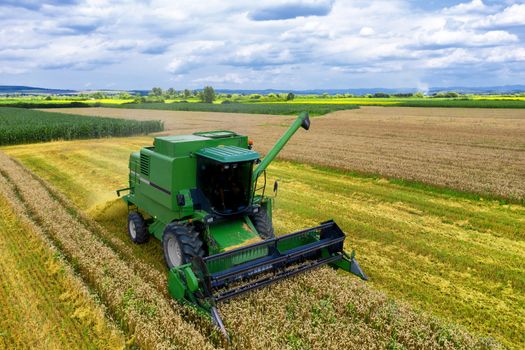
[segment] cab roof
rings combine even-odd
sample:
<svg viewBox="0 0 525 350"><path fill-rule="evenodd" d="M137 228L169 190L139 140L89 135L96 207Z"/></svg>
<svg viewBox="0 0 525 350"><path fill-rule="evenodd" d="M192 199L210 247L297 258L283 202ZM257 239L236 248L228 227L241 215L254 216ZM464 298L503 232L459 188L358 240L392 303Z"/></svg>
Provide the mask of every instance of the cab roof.
<svg viewBox="0 0 525 350"><path fill-rule="evenodd" d="M212 147L217 147L221 145L228 146L234 146L246 149L248 148L248 140L247 136L240 135L232 131L224 130L216 130L214 131L198 132L198 133L182 135L162 136L155 137L154 142L154 147L153 151L169 157L190 157L198 151L205 148Z"/></svg>
<svg viewBox="0 0 525 350"><path fill-rule="evenodd" d="M203 157L207 158L223 163L231 163L247 161L253 161L260 158L260 154L252 150L235 146L219 146L217 147L210 147L204 148L196 152L197 155Z"/></svg>

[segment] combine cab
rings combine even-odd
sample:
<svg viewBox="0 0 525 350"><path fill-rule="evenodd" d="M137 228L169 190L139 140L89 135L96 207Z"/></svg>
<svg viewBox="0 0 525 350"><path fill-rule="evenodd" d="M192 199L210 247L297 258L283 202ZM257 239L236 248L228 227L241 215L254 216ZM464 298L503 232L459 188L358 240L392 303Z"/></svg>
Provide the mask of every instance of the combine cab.
<svg viewBox="0 0 525 350"><path fill-rule="evenodd" d="M130 161L129 188L118 190L117 194L128 189L130 193L123 197L129 207L128 232L134 243L145 243L151 234L162 242L165 260L169 269L168 288L172 297L178 301L190 303L209 314L220 329L227 336L216 307L217 303L296 274L326 264L351 272L367 280L354 257L343 250L345 235L334 221L326 221L314 227L275 238L272 222L273 197L265 196L266 180L266 168L298 129L309 129L310 121L307 113L302 113L262 160L247 137L228 131L215 131L155 138L154 145L131 154Z"/></svg>

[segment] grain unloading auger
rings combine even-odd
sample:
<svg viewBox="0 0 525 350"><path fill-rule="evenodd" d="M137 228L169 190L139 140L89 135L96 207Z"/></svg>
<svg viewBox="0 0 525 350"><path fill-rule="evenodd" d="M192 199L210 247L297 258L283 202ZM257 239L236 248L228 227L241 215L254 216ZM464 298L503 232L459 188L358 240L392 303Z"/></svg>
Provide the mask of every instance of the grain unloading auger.
<svg viewBox="0 0 525 350"><path fill-rule="evenodd" d="M145 147L130 156L129 187L118 191L130 190L124 197L129 209L128 232L134 243L145 243L151 234L162 241L165 261L169 269L168 288L170 295L178 301L190 303L209 314L223 333L227 335L216 307L217 303L296 274L326 264L351 272L362 278L367 279L354 257L343 250L345 235L334 221L326 221L315 227L275 238L272 223L273 198L265 195L267 167L297 130L301 127L308 131L310 124L309 115L303 111L262 160L247 137L228 131L197 132L191 135L156 137L152 147ZM275 182L274 193L278 189Z"/></svg>

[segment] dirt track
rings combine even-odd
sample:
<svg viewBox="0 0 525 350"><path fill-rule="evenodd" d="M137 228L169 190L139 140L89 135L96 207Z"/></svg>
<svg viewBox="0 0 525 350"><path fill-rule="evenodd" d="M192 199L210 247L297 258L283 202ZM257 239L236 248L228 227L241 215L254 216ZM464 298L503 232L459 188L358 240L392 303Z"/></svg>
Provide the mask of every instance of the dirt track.
<svg viewBox="0 0 525 350"><path fill-rule="evenodd" d="M361 109L336 112L314 119L310 132L298 132L281 154L281 158L335 167L348 170L413 180L463 190L521 199L525 198L525 111L518 109L405 108L399 107L362 107ZM245 114L97 108L47 109L56 112L134 119L160 119L165 121L167 133L189 132L216 129L232 129L240 133L245 133L254 139L256 148L264 154L285 129L293 117Z"/></svg>

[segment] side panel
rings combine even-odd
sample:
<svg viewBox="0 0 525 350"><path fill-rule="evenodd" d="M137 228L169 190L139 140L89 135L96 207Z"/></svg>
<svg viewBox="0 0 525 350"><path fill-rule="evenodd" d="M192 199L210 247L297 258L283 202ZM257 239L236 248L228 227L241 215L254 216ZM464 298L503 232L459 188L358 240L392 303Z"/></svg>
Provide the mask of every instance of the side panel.
<svg viewBox="0 0 525 350"><path fill-rule="evenodd" d="M196 157L192 156L186 157L178 157L173 160L173 167L174 175L172 179L172 186L175 191L186 189L191 189L196 187L196 182L197 164Z"/></svg>
<svg viewBox="0 0 525 350"><path fill-rule="evenodd" d="M139 191L133 194L129 194L127 197L128 201L136 205L139 209L143 211L155 219L164 223L169 223L174 220L178 219L178 213L164 206L153 200Z"/></svg>
<svg viewBox="0 0 525 350"><path fill-rule="evenodd" d="M181 218L192 215L194 212L192 199L190 193L190 189L196 188L196 157L189 156L187 157L179 157L174 159L173 164L173 176L171 180L172 181L173 197L173 207L176 211L179 219ZM184 206L179 206L177 202L177 195L184 195Z"/></svg>
<svg viewBox="0 0 525 350"><path fill-rule="evenodd" d="M129 167L130 171L129 176L129 181L130 193L133 194L135 190L137 185L138 185L140 168L140 153L138 152L133 152L130 156L129 163Z"/></svg>
<svg viewBox="0 0 525 350"><path fill-rule="evenodd" d="M155 219L156 222L168 223L179 218L179 212L173 210L172 194L165 191L171 192L171 178L173 162L169 157L159 156L149 149L144 148L139 152L131 153L129 166L130 170L129 178L131 191L126 200L135 205L140 209ZM160 175L153 175L157 173Z"/></svg>
<svg viewBox="0 0 525 350"><path fill-rule="evenodd" d="M145 175L141 176L148 181L141 181L140 186L140 191L155 201L169 209L173 209L172 196L172 186L171 179L173 172L173 159L148 150L143 150L144 153L148 153L149 159L149 176Z"/></svg>

